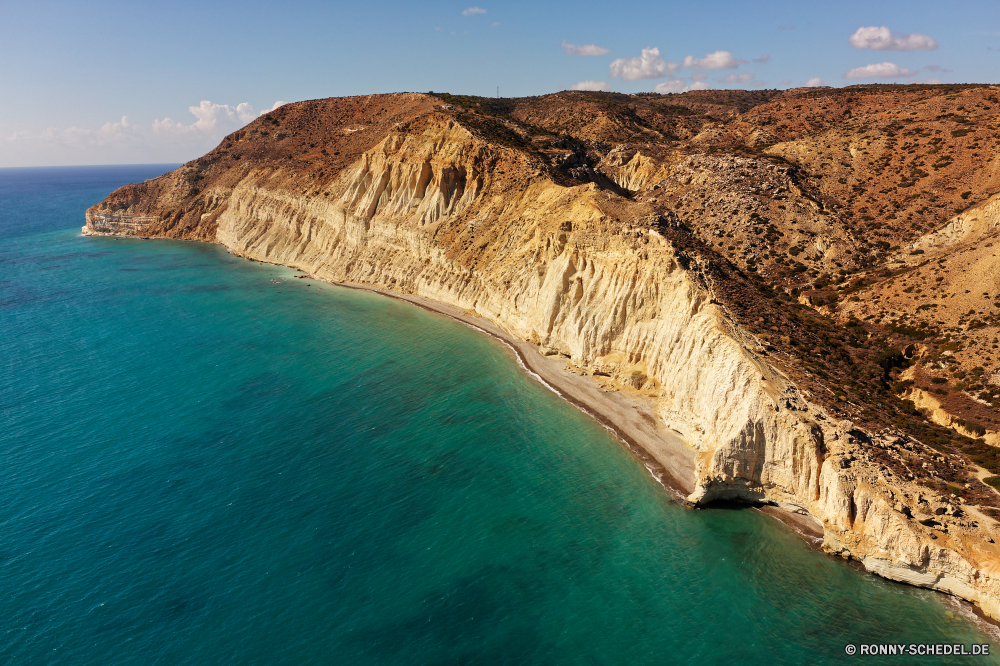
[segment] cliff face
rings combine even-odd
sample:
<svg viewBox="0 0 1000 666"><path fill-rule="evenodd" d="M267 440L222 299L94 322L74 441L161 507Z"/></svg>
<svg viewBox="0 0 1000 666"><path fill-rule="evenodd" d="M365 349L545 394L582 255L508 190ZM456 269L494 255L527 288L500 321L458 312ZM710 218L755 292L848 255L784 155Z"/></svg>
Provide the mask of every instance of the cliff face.
<svg viewBox="0 0 1000 666"><path fill-rule="evenodd" d="M721 499L773 503L822 522L826 548L859 559L880 575L949 592L979 603L992 617L1000 617L999 549L992 542L997 523L976 509L917 483L913 472L901 473L879 462L889 454L911 471L938 453L898 431L867 432L806 397L766 342L747 331L718 272L719 257L688 241L680 221L648 196L621 196L613 187L648 190L690 172L690 163L624 149L593 159L584 147L568 158L557 144L555 156L532 148L531 134L511 121L493 122L440 109L435 98L413 95L349 100L358 118L381 118L352 132L351 117L321 129L308 118L326 113L320 103L304 103L284 111L278 132L262 120L230 138L209 156L153 181L121 189L87 212L86 233L182 237L220 242L237 255L294 267L324 279L375 286L440 301L487 318L506 331L593 374L610 377L619 388L651 399L664 426L679 431L695 451L694 505ZM589 171L593 182L564 176ZM259 148L261 131L270 132L266 150ZM310 162L300 156L310 151L321 156ZM943 467L963 464L941 456ZM240 159L256 150L264 159ZM341 118L353 112L334 105Z"/></svg>

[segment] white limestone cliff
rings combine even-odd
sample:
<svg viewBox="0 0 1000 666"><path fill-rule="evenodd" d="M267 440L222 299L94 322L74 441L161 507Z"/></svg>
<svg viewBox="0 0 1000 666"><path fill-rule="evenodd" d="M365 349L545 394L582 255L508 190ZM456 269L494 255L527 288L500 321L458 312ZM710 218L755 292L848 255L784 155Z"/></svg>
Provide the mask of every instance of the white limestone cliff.
<svg viewBox="0 0 1000 666"><path fill-rule="evenodd" d="M693 505L724 499L773 503L821 522L827 550L859 558L871 570L886 577L951 593L978 603L991 617L1000 618L1000 584L995 576L1000 557L985 529L961 512L927 513L946 533L920 521L921 502L945 504L899 479L889 478L864 456L865 435L808 402L785 376L756 351L760 347L719 304L697 258L687 256L664 237L653 222L624 215L612 199L594 186L560 187L541 176L508 177L532 172L522 153L486 143L446 117L430 117L417 129L391 133L320 192L310 194L269 183L279 181L273 169L250 171L234 186L205 189L206 219L217 225L215 239L239 256L291 266L328 280L366 284L432 299L475 313L550 354L565 354L575 365L624 379L639 371L664 426L678 430L697 451ZM128 205L113 211L90 209L86 232L135 234L139 210ZM638 158L622 158L622 166L645 167ZM626 187L643 170L623 171Z"/></svg>

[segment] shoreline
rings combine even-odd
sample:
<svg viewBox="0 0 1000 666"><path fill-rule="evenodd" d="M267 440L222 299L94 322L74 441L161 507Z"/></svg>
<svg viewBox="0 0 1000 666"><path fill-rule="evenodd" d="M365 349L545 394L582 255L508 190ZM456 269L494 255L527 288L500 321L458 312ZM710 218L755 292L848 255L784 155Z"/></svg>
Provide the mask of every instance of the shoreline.
<svg viewBox="0 0 1000 666"><path fill-rule="evenodd" d="M327 280L303 273L300 278L314 280L341 287L374 293L408 303L430 312L447 317L494 338L511 350L522 369L560 397L601 424L641 462L653 478L680 503L693 508L686 498L694 490L694 457L697 451L685 443L680 435L667 432L645 401L627 396L618 391L605 392L588 377L575 375L561 367L565 359L542 356L533 344L504 331L488 320L467 314L456 307L421 297L360 284ZM823 534L822 523L812 516L792 512L775 505L742 504L749 509L755 509L776 519L797 534L811 549L822 550Z"/></svg>
<svg viewBox="0 0 1000 666"><path fill-rule="evenodd" d="M408 303L429 312L447 317L493 338L508 348L524 371L567 402L597 421L637 457L651 475L679 502L686 503L686 498L694 489L694 449L686 444L680 435L669 432L661 425L647 402L626 396L617 391L605 392L588 377L579 376L564 369L565 359L560 357L547 357L540 354L535 346L504 331L488 320L467 314L455 307L429 299L360 284L326 280L310 275L301 276L340 287L374 293ZM682 477L678 472L690 472Z"/></svg>
<svg viewBox="0 0 1000 666"><path fill-rule="evenodd" d="M459 308L431 299L368 285L321 278L289 265L234 254L233 256L253 262L277 266L298 272L297 278L313 280L334 286L373 293L410 304L432 313L447 317L491 337L507 347L523 370L561 398L595 420L610 433L633 455L640 461L652 477L679 503L695 509L686 499L694 489L694 457L697 452L684 441L679 433L667 432L646 401L627 396L618 391L604 391L588 377L569 372L562 357L547 357L540 354L536 346L501 329L489 320L468 314ZM810 514L796 513L776 505L741 503L747 508L765 513L783 524L803 539L810 548L822 551L824 533L822 523ZM218 240L178 239L150 236L134 236L88 231L84 226L81 236L120 239L157 240L177 240L218 245L232 254L230 249Z"/></svg>
<svg viewBox="0 0 1000 666"><path fill-rule="evenodd" d="M459 308L434 300L368 285L320 278L292 266L233 254L224 244L217 241L96 233L85 232L80 236L144 240L177 240L218 245L237 258L280 267L298 272L297 278L313 280L334 286L370 292L410 304L432 313L447 317L487 335L507 347L524 371L566 401L595 420L608 431L633 455L640 461L654 479L680 504L695 509L685 498L694 490L694 457L697 452L682 439L679 433L668 432L650 408L649 402L628 396L616 390L604 391L591 377L578 375L564 368L566 358L543 356L536 346L509 333L488 320L467 313ZM823 550L823 524L810 514L795 513L777 505L736 502L741 507L766 514L780 522L802 539L810 549L832 555ZM1000 638L1000 621L987 616L977 604L944 592L883 577L867 569L862 562L851 558L845 563L882 580L941 594L962 615L985 632ZM677 472L688 472L683 477Z"/></svg>

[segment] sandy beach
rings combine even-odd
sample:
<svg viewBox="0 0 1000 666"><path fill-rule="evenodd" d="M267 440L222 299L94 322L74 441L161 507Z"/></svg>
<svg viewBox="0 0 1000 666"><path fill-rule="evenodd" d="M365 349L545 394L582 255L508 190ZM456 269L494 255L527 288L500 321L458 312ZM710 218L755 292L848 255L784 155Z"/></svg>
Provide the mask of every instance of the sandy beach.
<svg viewBox="0 0 1000 666"><path fill-rule="evenodd" d="M694 490L695 452L678 434L668 430L658 421L649 402L614 391L604 390L589 377L576 374L567 369L565 358L541 355L537 346L509 334L485 319L467 314L459 309L436 301L359 284L332 282L338 286L368 291L407 302L432 312L446 316L476 329L500 341L510 348L523 368L551 390L595 419L616 436L641 461L651 474L681 501Z"/></svg>

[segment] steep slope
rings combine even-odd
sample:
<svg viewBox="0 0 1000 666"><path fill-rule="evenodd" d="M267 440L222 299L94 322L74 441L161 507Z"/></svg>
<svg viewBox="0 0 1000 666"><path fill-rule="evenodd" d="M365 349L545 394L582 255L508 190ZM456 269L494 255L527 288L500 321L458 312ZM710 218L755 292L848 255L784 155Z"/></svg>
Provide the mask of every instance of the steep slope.
<svg viewBox="0 0 1000 666"><path fill-rule="evenodd" d="M495 102L404 94L289 104L227 138L218 149L166 176L120 189L87 212L86 233L176 237L220 242L240 256L292 266L324 279L362 284L425 297L474 313L616 388L650 399L663 426L681 432L695 456L694 505L722 499L773 503L821 522L828 550L857 558L879 574L960 595L1000 618L999 550L994 543L996 494L976 479L976 471L948 437L913 414L889 414L886 405L903 405L881 387L893 364L880 361L872 340L832 341L833 321L773 289L783 279L777 259L808 243L812 271L849 264L860 245L847 221L831 215L789 164L766 154L705 152L697 140L711 123L724 134L758 102L727 110L726 98L696 98L679 117L703 124L687 144L648 123L660 101L638 102L630 111L597 100L568 120L556 110L579 101L574 94L497 107ZM841 354L821 370L787 333L796 332ZM825 377L875 373L841 392L824 397ZM753 252L737 254L729 246L738 242ZM593 139L573 135L574 121Z"/></svg>

